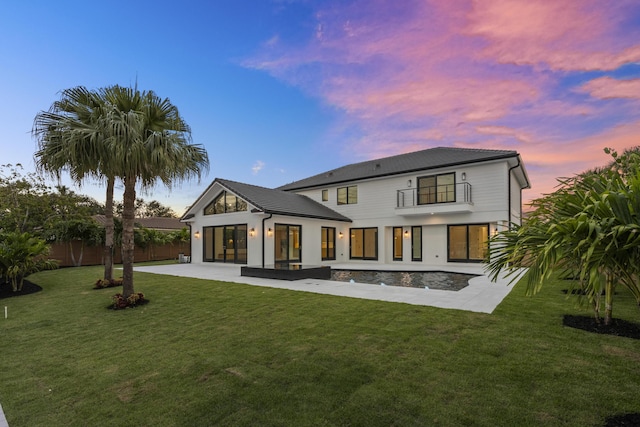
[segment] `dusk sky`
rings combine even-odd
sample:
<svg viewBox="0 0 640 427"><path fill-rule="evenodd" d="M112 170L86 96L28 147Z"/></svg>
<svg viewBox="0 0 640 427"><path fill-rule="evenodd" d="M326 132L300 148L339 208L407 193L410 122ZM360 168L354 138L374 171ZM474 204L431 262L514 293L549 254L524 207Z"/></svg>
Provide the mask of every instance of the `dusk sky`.
<svg viewBox="0 0 640 427"><path fill-rule="evenodd" d="M269 187L275 187L350 163L440 146L517 150L522 155L533 187L524 192L525 201L553 191L557 177L569 176L608 163L603 147L622 149L640 144L640 1L535 0L421 1L336 0L86 1L2 1L0 17L0 164L22 163L26 171L33 171L36 144L30 133L35 115L58 99L60 90L80 85L93 89L116 84L152 91L176 105L192 130L193 142L206 146L212 166L201 182L186 182L169 193L160 185L141 198L158 200L181 214L216 177ZM104 203L104 184L92 180L72 189Z"/></svg>

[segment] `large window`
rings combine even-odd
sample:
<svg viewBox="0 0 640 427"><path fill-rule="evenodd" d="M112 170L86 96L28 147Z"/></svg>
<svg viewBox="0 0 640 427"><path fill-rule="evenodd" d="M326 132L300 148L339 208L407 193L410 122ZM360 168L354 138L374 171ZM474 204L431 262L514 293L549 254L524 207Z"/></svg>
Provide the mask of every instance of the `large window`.
<svg viewBox="0 0 640 427"><path fill-rule="evenodd" d="M335 248L336 244L336 229L329 227L321 227L321 254L322 260L335 260L336 258Z"/></svg>
<svg viewBox="0 0 640 427"><path fill-rule="evenodd" d="M455 173L419 177L417 181L418 187L418 204L429 204L440 203L455 202Z"/></svg>
<svg viewBox="0 0 640 427"><path fill-rule="evenodd" d="M233 194L223 190L209 205L207 205L204 210L204 215L208 215L246 211L247 209L247 202Z"/></svg>
<svg viewBox="0 0 640 427"><path fill-rule="evenodd" d="M347 187L341 187L337 189L337 205L348 204L356 204L358 201L358 195L357 186L351 186Z"/></svg>
<svg viewBox="0 0 640 427"><path fill-rule="evenodd" d="M350 230L350 259L378 260L378 253L377 249L378 243L378 228L354 228Z"/></svg>
<svg viewBox="0 0 640 427"><path fill-rule="evenodd" d="M301 225L275 224L275 237L274 241L275 247L275 259L276 263L280 263L301 262Z"/></svg>
<svg viewBox="0 0 640 427"><path fill-rule="evenodd" d="M403 227L393 227L393 261L402 261L403 257Z"/></svg>
<svg viewBox="0 0 640 427"><path fill-rule="evenodd" d="M488 253L489 228L489 224L480 224L476 225L452 225L448 227L448 261L474 262L480 262L484 261Z"/></svg>
<svg viewBox="0 0 640 427"><path fill-rule="evenodd" d="M204 261L209 262L223 262L243 264L247 263L247 224L241 224L239 225L233 225L210 227L203 227L203 245Z"/></svg>
<svg viewBox="0 0 640 427"><path fill-rule="evenodd" d="M412 261L422 261L422 226L413 226L411 231L412 247Z"/></svg>

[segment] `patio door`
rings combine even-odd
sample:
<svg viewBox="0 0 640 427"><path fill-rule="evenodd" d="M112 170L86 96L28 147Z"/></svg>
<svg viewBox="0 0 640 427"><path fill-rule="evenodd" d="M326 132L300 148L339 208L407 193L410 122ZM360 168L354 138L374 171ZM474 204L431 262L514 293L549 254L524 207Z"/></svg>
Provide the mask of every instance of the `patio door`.
<svg viewBox="0 0 640 427"><path fill-rule="evenodd" d="M247 264L247 224L233 225L209 227L203 227L204 261L211 262L219 262L243 264Z"/></svg>
<svg viewBox="0 0 640 427"><path fill-rule="evenodd" d="M275 264L282 264L297 263L301 262L301 225L275 224L274 252Z"/></svg>

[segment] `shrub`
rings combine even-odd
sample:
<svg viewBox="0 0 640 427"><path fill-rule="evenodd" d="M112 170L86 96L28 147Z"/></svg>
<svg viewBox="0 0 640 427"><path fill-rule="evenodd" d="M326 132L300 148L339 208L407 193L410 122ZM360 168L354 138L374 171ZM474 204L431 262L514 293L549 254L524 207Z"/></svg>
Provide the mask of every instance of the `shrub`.
<svg viewBox="0 0 640 427"><path fill-rule="evenodd" d="M57 268L57 261L47 259L49 248L45 241L28 233L12 232L0 233L0 277L11 283L14 292L18 292L22 290L23 282L24 278L33 273L46 269L52 269Z"/></svg>
<svg viewBox="0 0 640 427"><path fill-rule="evenodd" d="M121 278L117 278L119 279L111 279L107 280L103 279L98 279L95 283L93 287L93 289L102 289L106 288L122 286L122 283L123 279Z"/></svg>
<svg viewBox="0 0 640 427"><path fill-rule="evenodd" d="M134 307L148 303L150 301L145 298L143 293L135 293L131 294L127 299L122 294L118 293L112 297L112 304L108 307L115 310L124 309L130 307Z"/></svg>

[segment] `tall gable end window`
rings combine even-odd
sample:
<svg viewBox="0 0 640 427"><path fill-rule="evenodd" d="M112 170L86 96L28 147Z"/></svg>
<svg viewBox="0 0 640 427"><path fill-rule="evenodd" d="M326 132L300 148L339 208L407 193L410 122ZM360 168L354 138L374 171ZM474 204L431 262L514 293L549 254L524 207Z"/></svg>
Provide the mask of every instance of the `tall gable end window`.
<svg viewBox="0 0 640 427"><path fill-rule="evenodd" d="M418 187L418 204L429 204L455 202L456 200L455 189L455 173L450 173L446 174L436 175L431 176L419 177L417 181Z"/></svg>
<svg viewBox="0 0 640 427"><path fill-rule="evenodd" d="M356 204L358 200L358 195L357 186L351 186L347 187L341 187L337 189L337 205L350 204Z"/></svg>
<svg viewBox="0 0 640 427"><path fill-rule="evenodd" d="M226 191L223 191L208 205L204 208L204 215L210 215L227 213L247 211L247 202L233 194Z"/></svg>

